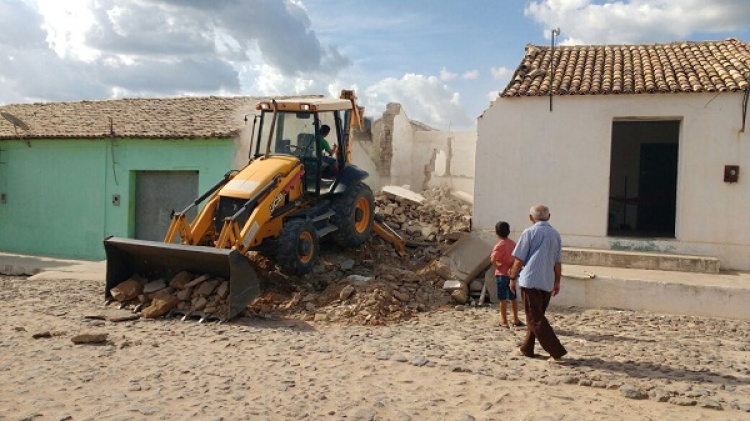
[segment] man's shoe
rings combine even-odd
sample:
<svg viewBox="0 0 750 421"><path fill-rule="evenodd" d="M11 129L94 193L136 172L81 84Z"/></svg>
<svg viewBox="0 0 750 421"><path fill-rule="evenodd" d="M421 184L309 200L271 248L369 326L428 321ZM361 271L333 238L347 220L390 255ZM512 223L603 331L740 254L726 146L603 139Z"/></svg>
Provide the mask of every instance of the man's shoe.
<svg viewBox="0 0 750 421"><path fill-rule="evenodd" d="M518 349L517 353L519 357L520 356L530 358L537 358L538 356L538 354L528 355L524 353L521 349Z"/></svg>

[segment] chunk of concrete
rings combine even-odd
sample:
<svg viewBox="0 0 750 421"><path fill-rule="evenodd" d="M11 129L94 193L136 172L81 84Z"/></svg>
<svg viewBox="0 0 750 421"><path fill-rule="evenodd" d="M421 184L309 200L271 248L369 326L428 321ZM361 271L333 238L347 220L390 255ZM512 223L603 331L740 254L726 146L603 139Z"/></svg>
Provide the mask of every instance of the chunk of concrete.
<svg viewBox="0 0 750 421"><path fill-rule="evenodd" d="M446 264L450 266L451 271L455 278L465 282L472 280L478 276L490 263L489 257L496 242L496 239L493 234L474 231L460 239L450 247L441 260Z"/></svg>
<svg viewBox="0 0 750 421"><path fill-rule="evenodd" d="M498 303L497 292L497 287L494 272L495 274L494 268L490 267L485 271L484 282L485 287L489 295L489 301L492 303Z"/></svg>
<svg viewBox="0 0 750 421"><path fill-rule="evenodd" d="M408 189L402 187L390 185L382 187L382 192L396 197L402 199L412 202L416 204L421 204L426 200L423 196Z"/></svg>
<svg viewBox="0 0 750 421"><path fill-rule="evenodd" d="M472 205L473 205L474 199L473 195L470 194L462 191L457 191L453 190L455 191L451 191L451 196L467 204Z"/></svg>
<svg viewBox="0 0 750 421"><path fill-rule="evenodd" d="M446 280L443 285L443 289L448 290L454 290L462 288L464 284L460 281L454 280Z"/></svg>

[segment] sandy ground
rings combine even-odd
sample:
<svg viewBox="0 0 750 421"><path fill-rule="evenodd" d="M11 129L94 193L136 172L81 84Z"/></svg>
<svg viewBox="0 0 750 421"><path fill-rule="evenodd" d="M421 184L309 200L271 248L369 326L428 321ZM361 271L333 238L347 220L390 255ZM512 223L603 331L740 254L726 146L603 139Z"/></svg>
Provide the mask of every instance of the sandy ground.
<svg viewBox="0 0 750 421"><path fill-rule="evenodd" d="M496 306L432 312L396 325L352 326L275 318L241 318L227 324L186 322L170 319L111 322L105 318L129 313L102 305L103 284L90 281L30 281L23 278L0 278L0 420L564 420L750 420L750 322L689 317L669 317L639 312L574 309L552 309L548 315L570 354L566 366L515 355L524 331L498 328ZM74 345L70 338L80 333L108 333L106 344Z"/></svg>

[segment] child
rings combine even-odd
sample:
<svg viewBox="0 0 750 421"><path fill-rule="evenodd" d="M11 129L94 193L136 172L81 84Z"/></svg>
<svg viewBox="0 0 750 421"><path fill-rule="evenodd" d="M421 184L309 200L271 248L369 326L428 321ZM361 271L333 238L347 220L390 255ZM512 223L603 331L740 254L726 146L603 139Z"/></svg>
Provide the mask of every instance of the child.
<svg viewBox="0 0 750 421"><path fill-rule="evenodd" d="M510 299L514 322L514 326L525 326L518 318L518 305L515 291L510 289L510 278L508 272L514 261L512 254L515 247L515 242L508 238L510 231L510 227L508 223L504 221L500 221L495 226L496 234L500 240L495 246L489 258L495 269L495 278L497 289L497 296L500 303L501 321L500 326L505 327L509 327L507 317L507 301Z"/></svg>

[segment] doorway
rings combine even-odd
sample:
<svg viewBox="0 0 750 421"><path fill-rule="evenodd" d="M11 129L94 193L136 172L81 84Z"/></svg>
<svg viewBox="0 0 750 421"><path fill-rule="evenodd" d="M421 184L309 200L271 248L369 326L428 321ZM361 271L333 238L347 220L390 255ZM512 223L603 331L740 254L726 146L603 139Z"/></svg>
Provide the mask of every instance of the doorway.
<svg viewBox="0 0 750 421"><path fill-rule="evenodd" d="M171 222L171 214L173 210L180 212L198 197L198 171L136 171L135 178L135 238L144 240L157 241L163 241ZM193 220L197 212L195 208L187 214L188 220Z"/></svg>
<svg viewBox="0 0 750 421"><path fill-rule="evenodd" d="M680 120L666 120L662 121L613 121L610 175L608 236L675 238L679 144Z"/></svg>

